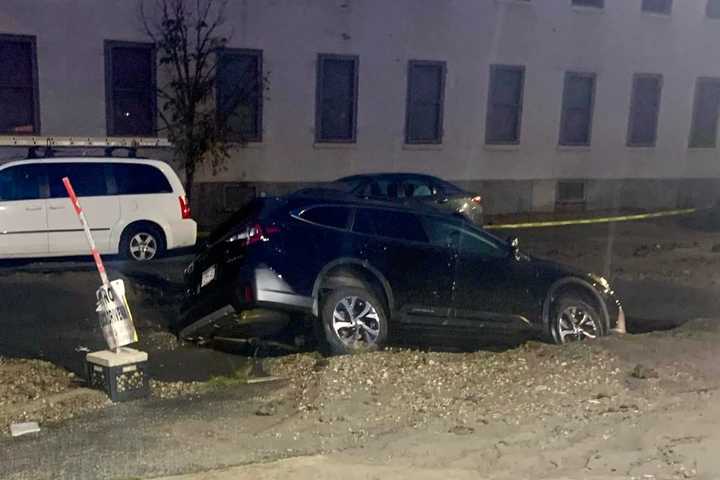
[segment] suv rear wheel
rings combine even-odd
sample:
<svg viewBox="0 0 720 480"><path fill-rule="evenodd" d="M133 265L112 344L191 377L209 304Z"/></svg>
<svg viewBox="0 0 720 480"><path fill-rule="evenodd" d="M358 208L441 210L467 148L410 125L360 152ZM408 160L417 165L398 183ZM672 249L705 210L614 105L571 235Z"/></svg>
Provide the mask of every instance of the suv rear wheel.
<svg viewBox="0 0 720 480"><path fill-rule="evenodd" d="M124 258L140 262L149 261L159 257L165 252L165 238L163 233L159 228L149 224L139 224L127 228L123 234L119 248L120 255Z"/></svg>
<svg viewBox="0 0 720 480"><path fill-rule="evenodd" d="M385 344L388 334L388 321L385 306L374 294L364 288L350 287L341 287L327 294L323 301L320 316L325 341L331 353L336 354L349 354L376 350Z"/></svg>

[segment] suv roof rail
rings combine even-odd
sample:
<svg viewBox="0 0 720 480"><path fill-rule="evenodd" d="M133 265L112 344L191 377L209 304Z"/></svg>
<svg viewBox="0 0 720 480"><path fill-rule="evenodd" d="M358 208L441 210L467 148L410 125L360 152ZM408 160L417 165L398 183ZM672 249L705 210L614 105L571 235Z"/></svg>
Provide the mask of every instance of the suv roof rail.
<svg viewBox="0 0 720 480"><path fill-rule="evenodd" d="M112 157L116 150L126 150L128 158L137 158L137 148L168 148L173 147L167 138L151 137L81 137L59 136L0 136L0 147L28 148L27 158L52 158L58 152L58 148L103 148L105 156Z"/></svg>

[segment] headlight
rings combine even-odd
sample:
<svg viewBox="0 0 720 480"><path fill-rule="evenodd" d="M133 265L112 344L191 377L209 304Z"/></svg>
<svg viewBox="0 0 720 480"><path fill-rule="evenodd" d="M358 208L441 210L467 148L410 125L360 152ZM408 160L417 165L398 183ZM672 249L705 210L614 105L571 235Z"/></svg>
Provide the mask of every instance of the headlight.
<svg viewBox="0 0 720 480"><path fill-rule="evenodd" d="M611 289L609 282L603 277L598 275L592 274L590 274L590 278L596 283L606 292L610 291Z"/></svg>

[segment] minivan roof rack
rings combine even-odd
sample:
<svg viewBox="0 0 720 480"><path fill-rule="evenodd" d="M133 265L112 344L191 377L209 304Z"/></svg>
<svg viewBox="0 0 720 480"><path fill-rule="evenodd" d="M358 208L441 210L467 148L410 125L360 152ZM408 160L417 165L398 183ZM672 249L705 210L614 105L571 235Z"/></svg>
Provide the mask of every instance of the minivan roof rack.
<svg viewBox="0 0 720 480"><path fill-rule="evenodd" d="M0 147L15 147L28 149L27 158L52 158L58 152L58 148L103 148L105 156L112 157L116 150L126 150L128 158L137 158L137 148L169 148L173 146L166 138L150 137L80 137L58 136L0 136Z"/></svg>

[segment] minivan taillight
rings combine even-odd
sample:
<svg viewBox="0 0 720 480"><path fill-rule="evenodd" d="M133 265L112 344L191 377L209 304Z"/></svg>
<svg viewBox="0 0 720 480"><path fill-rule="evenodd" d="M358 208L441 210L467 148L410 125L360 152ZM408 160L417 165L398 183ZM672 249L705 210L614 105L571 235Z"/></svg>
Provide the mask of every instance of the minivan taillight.
<svg viewBox="0 0 720 480"><path fill-rule="evenodd" d="M185 196L180 196L179 199L180 208L181 216L182 219L190 219L191 217L191 211L189 203L186 198Z"/></svg>
<svg viewBox="0 0 720 480"><path fill-rule="evenodd" d="M267 226L263 227L261 224L256 224L248 228L247 233L247 241L246 245L251 245L263 241L267 241L271 235L280 232L280 228L274 225Z"/></svg>

